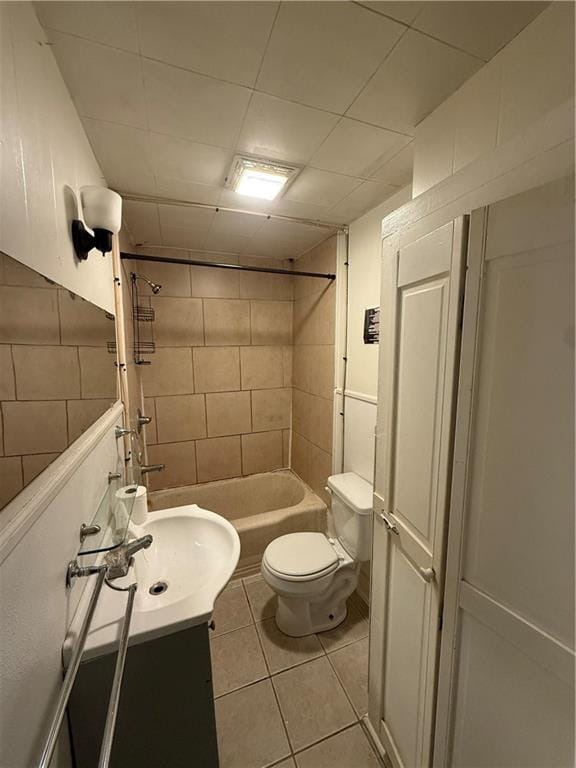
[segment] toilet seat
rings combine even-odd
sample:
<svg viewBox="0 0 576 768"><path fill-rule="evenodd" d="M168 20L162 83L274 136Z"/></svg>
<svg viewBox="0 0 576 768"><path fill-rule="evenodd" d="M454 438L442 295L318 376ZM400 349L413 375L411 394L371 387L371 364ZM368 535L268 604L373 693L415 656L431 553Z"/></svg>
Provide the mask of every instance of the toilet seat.
<svg viewBox="0 0 576 768"><path fill-rule="evenodd" d="M268 570L282 580L297 582L317 580L334 572L338 567L340 558L335 548L323 533L311 532L300 532L280 536L269 544L264 554L263 563Z"/></svg>

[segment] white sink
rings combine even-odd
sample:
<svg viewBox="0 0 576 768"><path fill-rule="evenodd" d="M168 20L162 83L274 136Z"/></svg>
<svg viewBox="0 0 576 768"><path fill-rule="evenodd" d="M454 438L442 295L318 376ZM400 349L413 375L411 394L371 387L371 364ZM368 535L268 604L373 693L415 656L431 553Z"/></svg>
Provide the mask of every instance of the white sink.
<svg viewBox="0 0 576 768"><path fill-rule="evenodd" d="M215 599L227 584L237 565L240 553L239 537L233 526L223 517L194 505L188 505L149 513L144 524L138 526L130 523L129 538L137 538L151 533L154 541L147 550L141 550L134 555L134 565L127 577L111 582L118 588L136 581L138 585L130 629L130 644L138 643L209 621L213 611ZM99 656L117 649L126 603L127 595L110 589L104 584L86 643L84 658ZM92 584L88 584L64 645L65 663L72 648L92 590ZM149 590L160 582L166 584L166 591L153 595Z"/></svg>

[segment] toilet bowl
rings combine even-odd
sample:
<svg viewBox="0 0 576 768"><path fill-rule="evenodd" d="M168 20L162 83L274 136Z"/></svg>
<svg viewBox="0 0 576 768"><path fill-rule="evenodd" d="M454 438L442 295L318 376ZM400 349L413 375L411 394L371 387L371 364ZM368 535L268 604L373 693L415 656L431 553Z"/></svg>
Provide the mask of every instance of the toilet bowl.
<svg viewBox="0 0 576 768"><path fill-rule="evenodd" d="M262 559L261 572L264 579L277 595L276 625L283 633L295 638L331 629L343 622L347 615L346 600L356 588L361 563L371 557L372 486L353 472L328 477L328 489L331 495L331 508L336 535L333 539L324 533L312 532L292 533L278 537L267 546Z"/></svg>

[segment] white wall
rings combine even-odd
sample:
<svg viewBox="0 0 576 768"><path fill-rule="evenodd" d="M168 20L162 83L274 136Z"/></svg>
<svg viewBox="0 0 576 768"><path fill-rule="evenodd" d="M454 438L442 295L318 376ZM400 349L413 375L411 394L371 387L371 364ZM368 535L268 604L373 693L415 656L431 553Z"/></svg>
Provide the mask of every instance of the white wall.
<svg viewBox="0 0 576 768"><path fill-rule="evenodd" d="M81 581L68 593L63 582L67 563L77 553L79 524L90 520L106 487L107 472L117 466L117 448L112 425L121 418L119 405L103 417L0 513L0 765L4 768L29 768L36 764L61 679L61 645L84 585ZM74 219L78 188L86 184L102 184L102 177L66 89L30 3L0 3L1 106L0 249L102 307L113 312L114 304L111 259L94 254L83 264L76 263L69 235L70 218ZM68 764L65 747L59 765Z"/></svg>

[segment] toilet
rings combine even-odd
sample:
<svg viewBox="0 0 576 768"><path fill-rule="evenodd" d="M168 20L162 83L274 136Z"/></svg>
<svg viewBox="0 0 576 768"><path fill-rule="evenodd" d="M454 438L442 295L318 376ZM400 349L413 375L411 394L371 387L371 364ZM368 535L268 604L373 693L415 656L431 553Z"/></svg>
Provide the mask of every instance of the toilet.
<svg viewBox="0 0 576 768"><path fill-rule="evenodd" d="M344 621L347 614L346 600L356 588L361 563L371 558L372 516L372 486L356 474L349 472L328 477L327 488L331 496L331 506L336 538L317 532L297 532L278 537L267 546L262 559L261 572L264 579L277 595L276 625L285 635L299 637L332 629Z"/></svg>

